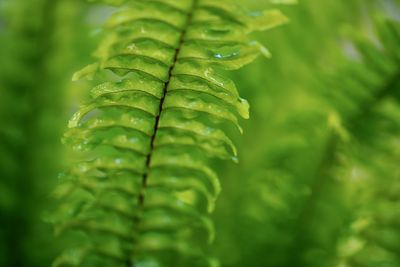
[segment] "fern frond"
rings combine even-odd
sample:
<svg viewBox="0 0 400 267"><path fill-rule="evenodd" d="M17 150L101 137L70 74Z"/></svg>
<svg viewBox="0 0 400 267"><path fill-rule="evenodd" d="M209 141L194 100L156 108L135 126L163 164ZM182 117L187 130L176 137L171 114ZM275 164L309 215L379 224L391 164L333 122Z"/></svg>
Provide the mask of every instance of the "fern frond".
<svg viewBox="0 0 400 267"><path fill-rule="evenodd" d="M267 72L271 77L260 88L257 94L249 94L250 101L254 103L253 110L258 118L248 129L251 133L238 149L247 154L239 172L225 165L225 177L235 177L241 183L229 185L222 194L216 219L220 237L215 248L224 258L224 266L336 266L338 259L336 252L338 239L349 220L349 216L368 209L374 198L358 199L360 195L355 192L352 200L358 200L364 204L356 207L348 199L348 189L354 186L348 181L342 181L336 172L343 164L343 148L354 149L359 142L368 147L362 138L372 134L364 130L368 124L370 128L376 127L376 120L371 120L369 111L379 102L396 94L396 86L389 91L385 90L396 71L394 63L398 60L389 50L383 48L383 42L361 40L362 46L370 47L376 59L384 63L384 68L378 67L359 51L356 61L343 58L343 42L338 44L338 33L348 21L354 26L359 19L357 1L306 1L300 1L300 7L290 17L293 21L283 34L279 32L268 36L271 51L285 51L266 66L262 65L243 71L241 82L245 85L260 84ZM395 184L393 177L378 175L377 178L384 188ZM373 260L375 254L369 254L367 248L357 257L370 256L363 263L372 262L371 266L381 266ZM368 158L376 154L366 149L363 152L363 165L375 165ZM350 242L344 246L344 252L353 246L355 240L350 238ZM391 163L386 172L398 173ZM357 48L349 49L346 42L346 51L350 51L353 57ZM365 128L353 123L365 120ZM381 143L387 140L386 132L382 132ZM398 43L392 39L391 46L398 49ZM363 193L368 194L368 186L373 187L369 182ZM351 61L342 69L343 60ZM239 205L230 204L240 198ZM391 143L393 153L398 147ZM351 168L345 168L348 172L350 180ZM381 128L377 127L373 134L378 133ZM328 84L326 71L330 73ZM367 33L371 36L371 27ZM373 241L367 247L373 247ZM259 256L267 253L268 257ZM326 122L329 117L329 128ZM320 93L324 92L323 100ZM293 43L300 44L293 47ZM242 177L249 177L243 181Z"/></svg>
<svg viewBox="0 0 400 267"><path fill-rule="evenodd" d="M396 153L389 152L387 138L391 139L397 133L396 118L399 106L393 103L398 101L398 91L400 84L400 62L398 42L400 34L398 22L385 19L380 19L374 23L377 27L378 45L356 33L355 46L359 54L356 62L350 60L348 65L330 78L327 88L328 102L337 113L331 127L331 132L325 150L325 157L320 164L319 170L316 174L311 196L303 209L301 217L296 241L303 244L303 250L297 249L298 253L292 264L299 262L305 266L320 266L324 264L339 266L371 266L377 260L391 266L397 266L399 262L393 249L398 245L394 240L398 239L400 233L382 218L382 207L392 207L391 200L374 191L382 192L398 184L396 176L384 171L385 167L389 170L395 170L398 159ZM341 246L338 257L336 248L341 232L345 232L347 242ZM320 253L327 253L331 259L325 264L327 256L323 259L316 257L308 257L304 255L316 255ZM393 236L393 241L389 236L375 237L369 236L369 233L389 233ZM328 211L333 204L336 209L335 217ZM392 114L383 114L382 109L391 108ZM352 235L359 232L362 227L363 237ZM385 164L379 161L385 157ZM348 227L349 221L352 226Z"/></svg>
<svg viewBox="0 0 400 267"><path fill-rule="evenodd" d="M64 140L82 153L78 161L65 175L64 182L55 193L65 202L59 211L61 215L58 231L81 229L77 248L68 251L55 261L56 266L213 266L215 261L207 257L204 251L214 234L212 223L207 214L212 211L220 186L217 176L209 165L209 161L216 158L231 159L236 157L236 149L227 133L229 124L241 132L239 117L248 118L248 104L239 95L233 82L218 69L235 70L254 60L260 53L269 54L266 49L247 35L254 31L268 29L286 21L285 17L277 10L248 14L228 1L194 0L177 1L169 0L149 0L145 1L103 1L120 7L109 19L104 26L104 38L95 54L99 61L77 73L74 78L88 77L96 81L90 102L82 106L69 123L70 128Z"/></svg>
<svg viewBox="0 0 400 267"><path fill-rule="evenodd" d="M343 166L339 169L344 185L352 189L348 192L351 202L351 208L355 211L350 218L350 222L344 232L338 247L339 255L338 265L355 266L371 266L378 264L389 266L398 266L400 262L399 252L400 240L399 222L397 213L399 188L400 182L397 174L399 157L398 152L398 146L395 141L400 133L399 124L400 107L399 103L400 75L400 23L391 19L379 18L375 21L379 38L379 48L367 42L359 42L360 51L364 57L369 79L363 83L365 90L370 80L376 83L369 83L373 89L366 91L371 95L358 113L360 119L354 121L350 128L353 138L358 142L352 142L351 147L343 148L342 157Z"/></svg>

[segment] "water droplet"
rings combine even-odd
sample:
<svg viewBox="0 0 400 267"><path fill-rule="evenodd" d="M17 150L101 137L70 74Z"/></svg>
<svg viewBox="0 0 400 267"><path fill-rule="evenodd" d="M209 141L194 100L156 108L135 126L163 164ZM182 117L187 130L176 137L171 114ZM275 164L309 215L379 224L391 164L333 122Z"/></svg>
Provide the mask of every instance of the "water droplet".
<svg viewBox="0 0 400 267"><path fill-rule="evenodd" d="M249 112L250 106L247 100L242 98L239 98L239 101L240 103L237 108L240 115L245 119L249 119Z"/></svg>
<svg viewBox="0 0 400 267"><path fill-rule="evenodd" d="M238 51L233 51L235 52L222 53L218 53L213 56L216 58L221 59L225 59L235 57L239 55L241 53Z"/></svg>
<svg viewBox="0 0 400 267"><path fill-rule="evenodd" d="M234 163L239 163L239 161L238 157L234 156L231 158Z"/></svg>
<svg viewBox="0 0 400 267"><path fill-rule="evenodd" d="M253 11L248 14L253 17L258 17L264 14L260 11Z"/></svg>
<svg viewBox="0 0 400 267"><path fill-rule="evenodd" d="M127 50L133 52L138 50L137 46L133 43L134 44L132 44L128 46L127 45Z"/></svg>
<svg viewBox="0 0 400 267"><path fill-rule="evenodd" d="M133 137L129 139L129 142L133 143L137 143L139 141L138 138Z"/></svg>

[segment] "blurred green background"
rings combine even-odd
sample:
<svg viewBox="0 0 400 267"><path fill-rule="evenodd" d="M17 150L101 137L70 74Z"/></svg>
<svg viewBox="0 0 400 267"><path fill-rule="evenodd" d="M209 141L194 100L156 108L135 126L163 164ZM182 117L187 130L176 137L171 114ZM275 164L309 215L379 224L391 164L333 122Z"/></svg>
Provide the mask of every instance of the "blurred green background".
<svg viewBox="0 0 400 267"><path fill-rule="evenodd" d="M251 119L243 123L246 132L237 139L240 160L239 164L215 162L224 189L213 214L217 235L209 253L220 258L221 266L236 267L400 267L400 72L400 2L395 0L300 0L297 5L276 5L260 0L240 0L250 11L273 6L280 9L292 20L289 24L255 36L274 54L271 60L261 58L246 68L231 74L241 93L251 104ZM57 176L69 159L60 142L69 117L88 92L84 83L70 83L72 73L90 61L90 53L97 42L98 29L110 10L100 5L88 5L82 0L0 0L0 267L37 267L50 266L53 259L65 245L63 240L54 238L52 226L45 221L53 207L52 190L57 183Z"/></svg>

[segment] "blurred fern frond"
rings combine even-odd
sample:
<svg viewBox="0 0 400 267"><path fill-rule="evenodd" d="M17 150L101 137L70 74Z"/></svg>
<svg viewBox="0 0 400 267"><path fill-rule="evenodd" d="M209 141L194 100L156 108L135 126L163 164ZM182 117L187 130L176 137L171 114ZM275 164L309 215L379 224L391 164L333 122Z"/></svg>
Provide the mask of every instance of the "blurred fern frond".
<svg viewBox="0 0 400 267"><path fill-rule="evenodd" d="M364 86L365 101L356 112L358 117L348 127L351 134L350 145L346 144L341 149L341 163L336 175L348 192L350 213L348 226L344 228L338 248L340 258L338 265L353 266L398 266L400 262L399 252L400 244L400 234L398 220L397 221L399 200L397 196L400 184L398 163L399 159L397 139L399 135L400 81L400 23L392 19L383 18L379 16L375 21L376 31L379 41L374 44L364 42L358 45L359 49L364 56L363 65L369 70L364 70L365 76L364 82L359 84ZM354 87L353 92L358 92Z"/></svg>
<svg viewBox="0 0 400 267"><path fill-rule="evenodd" d="M360 207L356 203L362 206L364 210L360 214L365 212L375 214L374 202L381 202L384 206L385 200L378 195L369 198L361 198L364 194L368 195L375 191L374 181L382 180L380 188L396 186L398 182L395 174L379 174L380 164L375 158L383 157L382 153L387 153L388 138L397 132L387 132L395 126L394 120L397 115L395 102L398 97L400 71L398 42L400 37L399 24L392 20L380 19L373 24L377 27L376 35L379 41L374 43L366 37L355 37L354 46L358 54L357 58L328 79L325 93L327 103L335 113L330 115L329 126L331 130L325 149L325 158L320 162L318 170L315 175L312 193L302 211L296 243L302 243L304 250L297 249L298 255L297 260L308 266L336 265L341 266L338 260L336 249L341 234L345 236L350 232L345 229L358 217ZM372 266L376 263L375 258L386 259L392 258L390 250L383 249L388 256L382 256L380 251L372 251L370 256L362 256L364 264L359 265L341 262L345 266ZM395 150L384 158L393 173L397 173L398 169L395 163L398 159ZM387 104L393 108L392 118L387 118L379 114L381 108L387 108ZM325 255L326 252L330 255L330 261L318 259L317 255ZM394 230L392 238L397 239L399 234ZM349 251L339 253L351 254L350 249L351 244L347 243ZM389 266L397 266L398 262L392 261ZM360 157L364 157L364 163L356 161ZM379 229L385 232L385 225L380 225ZM358 198L363 199L363 205L359 202ZM377 142L383 138L387 140L383 142ZM357 242L353 238L350 242ZM334 214L332 209L336 209Z"/></svg>
<svg viewBox="0 0 400 267"><path fill-rule="evenodd" d="M78 14L84 13L83 5L77 1L63 0L28 0L8 0L0 2L0 39L1 45L0 84L0 226L0 266L48 266L56 253L57 245L53 243L51 227L43 223L41 215L47 204L48 192L54 186L54 182L61 165L61 146L59 141L63 126L59 119L63 117L64 95L68 80L67 76L79 61L75 50L77 37L81 31L75 29L79 23ZM32 248L40 246L49 246L50 243L55 245L41 253L35 253Z"/></svg>
<svg viewBox="0 0 400 267"><path fill-rule="evenodd" d="M252 135L244 138L241 151L245 153L240 172L234 172L227 166L224 177L236 180L222 197L220 208L216 214L216 220L221 229L216 248L221 255L230 255L224 259L225 266L350 266L351 259L341 261L341 253L354 244L350 234L349 226L359 218L356 204L358 186L346 180L347 160L352 160L346 149L353 150L359 145L364 148L364 166L374 169L373 157L375 148L362 138L379 133L378 121L371 117L375 107L398 95L398 37L396 33L397 22L379 18L374 23L371 15L379 10L377 1L362 2L354 1L319 1L305 0L300 3L300 8L288 13L293 23L281 32L275 34L275 40L269 40L269 47L277 57L267 66L262 65L243 72L242 86L257 84L265 73L275 73L267 80L264 88L249 94L257 122L247 126ZM357 257L365 266L377 266L377 255L387 254L387 259L393 258L394 254L377 250L367 257L374 242L370 242ZM380 201L377 194L363 204L363 210L374 214L373 200ZM394 175L386 177L382 183L382 187L398 186ZM399 173L394 156L387 172ZM371 184L360 182L365 195L372 191ZM358 34L342 37L342 32L349 27ZM362 172L379 180L378 174ZM394 240L398 237L395 230L390 232ZM366 125L372 128L377 127L374 131L366 131ZM377 26L379 34L373 31L372 25ZM343 242L349 246L341 245L338 253L338 244ZM258 259L265 252L270 256ZM233 200L241 206L231 206ZM251 81L245 77L253 73ZM385 210L388 215L396 211ZM247 174L249 179L240 179ZM347 236L351 242L344 242ZM393 260L389 266L396 266ZM280 56L280 50L286 51ZM254 232L249 229L260 229Z"/></svg>

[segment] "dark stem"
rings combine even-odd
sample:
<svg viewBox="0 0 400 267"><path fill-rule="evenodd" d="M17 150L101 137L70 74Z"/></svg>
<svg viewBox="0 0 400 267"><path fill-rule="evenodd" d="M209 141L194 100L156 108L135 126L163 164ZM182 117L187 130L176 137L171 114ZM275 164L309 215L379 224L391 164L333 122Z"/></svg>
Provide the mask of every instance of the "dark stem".
<svg viewBox="0 0 400 267"><path fill-rule="evenodd" d="M197 6L198 0L194 0L191 8L187 15L187 20L186 27L184 28L180 37L179 45L176 49L172 65L170 67L168 73L168 78L164 85L163 91L163 95L160 101L158 114L155 120L153 135L151 137L150 147L150 151L146 158L146 164L145 171L142 178L142 191L139 197L139 202L140 206L144 206L144 192L147 186L147 182L151 163L152 156L154 151L154 143L157 135L161 114L163 110L163 106L167 93L169 84L171 80L173 71L178 60L181 49L185 40L187 30L192 21L193 13Z"/></svg>
<svg viewBox="0 0 400 267"><path fill-rule="evenodd" d="M155 147L154 145L158 130L161 116L163 110L163 106L167 93L170 82L173 75L173 71L178 60L180 52L185 40L186 34L188 28L191 24L193 16L193 13L197 6L199 0L193 0L192 5L187 15L186 25L181 34L178 47L176 49L173 61L168 71L168 78L164 85L163 90L163 94L160 101L158 114L155 119L154 129L153 133L151 137L150 146L150 150L146 157L145 171L142 177L142 186L138 201L140 207L144 208L145 196L145 191L147 187L148 179L151 163L152 158ZM127 266L130 267L134 266L134 261L133 263L131 258L127 262ZM140 224L140 218L136 216L135 221L136 224Z"/></svg>

